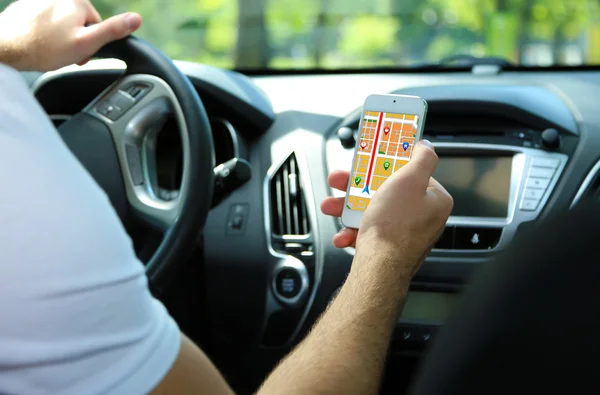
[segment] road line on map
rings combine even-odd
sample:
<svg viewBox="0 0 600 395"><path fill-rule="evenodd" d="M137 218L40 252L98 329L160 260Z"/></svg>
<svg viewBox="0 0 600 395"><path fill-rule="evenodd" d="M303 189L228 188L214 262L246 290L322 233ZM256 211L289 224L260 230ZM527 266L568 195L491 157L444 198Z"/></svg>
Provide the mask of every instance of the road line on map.
<svg viewBox="0 0 600 395"><path fill-rule="evenodd" d="M367 192L367 194L370 194L369 189L369 185L371 180L372 172L373 165L375 161L376 151L378 148L378 141L384 116L384 111L379 113L378 121L374 143L372 151L368 170L366 183L363 192Z"/></svg>

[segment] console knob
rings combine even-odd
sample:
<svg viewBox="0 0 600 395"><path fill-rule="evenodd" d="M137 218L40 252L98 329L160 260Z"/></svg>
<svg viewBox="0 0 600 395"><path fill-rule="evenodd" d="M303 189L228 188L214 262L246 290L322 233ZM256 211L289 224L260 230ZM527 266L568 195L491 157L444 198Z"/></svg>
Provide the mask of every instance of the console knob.
<svg viewBox="0 0 600 395"><path fill-rule="evenodd" d="M343 127L338 130L337 134L343 147L348 149L349 148L354 148L356 143L355 137L354 136L354 132L351 128L347 127Z"/></svg>
<svg viewBox="0 0 600 395"><path fill-rule="evenodd" d="M560 147L561 138L560 137L559 133L556 129L550 128L543 131L541 136L542 138L542 142L545 147L549 149L556 149Z"/></svg>

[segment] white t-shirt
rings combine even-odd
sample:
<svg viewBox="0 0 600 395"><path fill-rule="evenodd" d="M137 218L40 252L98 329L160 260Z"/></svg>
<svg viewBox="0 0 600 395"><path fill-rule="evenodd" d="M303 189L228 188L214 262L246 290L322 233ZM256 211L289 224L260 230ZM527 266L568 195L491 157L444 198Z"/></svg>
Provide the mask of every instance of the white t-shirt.
<svg viewBox="0 0 600 395"><path fill-rule="evenodd" d="M162 304L150 295L143 266L136 257L131 241L105 194L65 145L50 121L31 93L18 72L0 63L0 394L144 394L152 390L170 369L178 354L180 345L179 329Z"/></svg>

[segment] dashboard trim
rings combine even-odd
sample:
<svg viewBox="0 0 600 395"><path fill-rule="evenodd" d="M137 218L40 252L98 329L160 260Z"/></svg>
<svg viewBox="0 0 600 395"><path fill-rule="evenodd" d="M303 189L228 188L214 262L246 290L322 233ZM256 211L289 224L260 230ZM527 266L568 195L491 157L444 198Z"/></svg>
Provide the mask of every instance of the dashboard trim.
<svg viewBox="0 0 600 395"><path fill-rule="evenodd" d="M313 240L319 240L319 232L317 224L316 213L314 203L314 198L308 165L306 159L305 153L300 149L297 148L287 152L269 167L263 183L264 219L268 251L273 257L284 260L291 256L278 252L273 248L272 241L271 216L270 187L270 183L273 177L279 169L291 155L295 155L298 168L301 175L300 182L306 203L307 213ZM300 332L309 314L316 296L321 280L323 268L323 261L318 253L318 249L316 241L313 245L313 256L315 260L314 281L312 288L308 296L305 307L297 326L287 342L283 346L291 344ZM267 289L266 313L264 319L264 325L266 325L270 315L282 309L280 302L273 303L269 298L274 298L274 294L271 289ZM275 270L271 275L276 275L278 265ZM306 287L310 287L309 282Z"/></svg>
<svg viewBox="0 0 600 395"><path fill-rule="evenodd" d="M228 131L232 142L233 148L233 152L234 158L240 158L239 141L236 129L234 127L227 119L220 117L210 117L210 120L214 122L218 122L222 124Z"/></svg>
<svg viewBox="0 0 600 395"><path fill-rule="evenodd" d="M575 207L580 201L589 188L591 184L597 176L600 171L600 160L598 160L590 170L587 174L584 180L578 190L569 208L571 209Z"/></svg>

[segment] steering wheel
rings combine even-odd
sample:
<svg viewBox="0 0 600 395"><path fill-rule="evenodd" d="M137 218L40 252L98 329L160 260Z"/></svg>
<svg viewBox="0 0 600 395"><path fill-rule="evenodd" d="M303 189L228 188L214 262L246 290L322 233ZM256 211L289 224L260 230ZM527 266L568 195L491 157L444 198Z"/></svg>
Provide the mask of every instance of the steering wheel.
<svg viewBox="0 0 600 395"><path fill-rule="evenodd" d="M189 80L164 53L149 43L136 37L128 37L105 46L96 56L122 59L127 65L125 74L94 99L80 112L59 127L59 132L65 142L107 194L123 223L133 214L146 224L164 231L164 236L158 248L146 265L146 271L153 293L162 293L178 267L193 249L205 223L212 201L215 161L212 134L208 116L198 94ZM164 124L173 117L178 125L182 149L182 180L179 194L169 200L159 197L155 156L158 134Z"/></svg>

